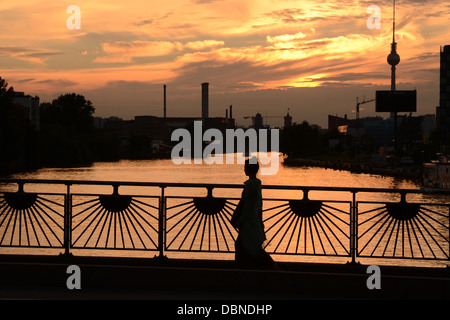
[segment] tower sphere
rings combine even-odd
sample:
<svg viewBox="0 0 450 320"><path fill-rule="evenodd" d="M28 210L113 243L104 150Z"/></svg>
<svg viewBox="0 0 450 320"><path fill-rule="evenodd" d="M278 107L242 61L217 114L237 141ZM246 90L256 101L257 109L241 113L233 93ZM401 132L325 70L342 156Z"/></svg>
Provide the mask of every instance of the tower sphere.
<svg viewBox="0 0 450 320"><path fill-rule="evenodd" d="M387 60L388 64L392 65L390 66L394 66L400 63L400 57L396 52L392 52L388 55Z"/></svg>

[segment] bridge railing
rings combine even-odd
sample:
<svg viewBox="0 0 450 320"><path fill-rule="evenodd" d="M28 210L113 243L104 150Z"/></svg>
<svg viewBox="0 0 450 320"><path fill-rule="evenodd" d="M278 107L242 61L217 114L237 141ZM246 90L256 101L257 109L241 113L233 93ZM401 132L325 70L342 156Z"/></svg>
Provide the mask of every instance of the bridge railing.
<svg viewBox="0 0 450 320"><path fill-rule="evenodd" d="M25 180L1 179L0 184L0 248L53 248L65 254L71 254L79 250L104 250L154 252L161 257L169 252L200 253L207 255L234 252L234 245L238 232L230 223L232 213L239 200L243 185L220 184L165 183L81 181ZM292 186L273 186L263 185L263 217L266 234L265 249L271 254L287 256L313 256L342 257L354 262L359 258L408 259L449 261L450 252L449 232L450 218L450 200L448 192L419 190L362 188L347 188Z"/></svg>

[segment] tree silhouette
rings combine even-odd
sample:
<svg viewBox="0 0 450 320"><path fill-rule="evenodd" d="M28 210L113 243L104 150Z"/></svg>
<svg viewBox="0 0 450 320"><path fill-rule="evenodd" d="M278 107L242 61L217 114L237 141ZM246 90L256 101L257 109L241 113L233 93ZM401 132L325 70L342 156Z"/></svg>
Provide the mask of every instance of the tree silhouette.
<svg viewBox="0 0 450 320"><path fill-rule="evenodd" d="M83 164L88 164L93 161L92 142L94 132L93 117L95 110L91 102L81 95L72 93L59 96L50 103L42 103L40 106L41 128L40 141L40 157L46 165L53 166L75 166Z"/></svg>
<svg viewBox="0 0 450 320"><path fill-rule="evenodd" d="M13 102L14 91L12 87L8 87L8 83L0 77L0 167L0 173L3 174L15 171L19 171L27 168L34 167L38 164L32 154L36 147L37 134L30 126L25 107Z"/></svg>
<svg viewBox="0 0 450 320"><path fill-rule="evenodd" d="M63 126L71 133L87 134L93 130L93 115L95 111L91 101L87 100L84 96L73 93L59 96L58 98L53 100L52 103L41 103L41 119L43 123Z"/></svg>
<svg viewBox="0 0 450 320"><path fill-rule="evenodd" d="M313 155L320 151L321 149L320 133L319 133L318 129L310 125L307 121L304 121L300 124L294 124L288 128L284 128L281 132L280 139L280 151L286 154L296 157Z"/></svg>
<svg viewBox="0 0 450 320"><path fill-rule="evenodd" d="M0 107L6 106L11 103L12 103L13 91L13 87L8 88L8 84L4 78L3 80L0 76Z"/></svg>

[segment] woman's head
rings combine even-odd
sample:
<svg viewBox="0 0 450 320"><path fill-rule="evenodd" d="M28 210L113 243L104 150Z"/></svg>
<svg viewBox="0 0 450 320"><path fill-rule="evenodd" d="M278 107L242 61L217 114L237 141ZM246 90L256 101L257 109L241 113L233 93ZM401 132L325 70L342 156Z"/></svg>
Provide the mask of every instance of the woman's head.
<svg viewBox="0 0 450 320"><path fill-rule="evenodd" d="M251 159L247 159L245 162L245 165L244 170L247 176L256 176L257 173L259 169L259 164L255 157Z"/></svg>

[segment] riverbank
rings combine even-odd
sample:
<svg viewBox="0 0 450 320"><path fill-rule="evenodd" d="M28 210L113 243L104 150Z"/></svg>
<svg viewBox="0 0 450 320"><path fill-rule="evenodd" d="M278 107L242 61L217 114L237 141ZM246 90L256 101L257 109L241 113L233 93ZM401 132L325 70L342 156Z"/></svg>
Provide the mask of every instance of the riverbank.
<svg viewBox="0 0 450 320"><path fill-rule="evenodd" d="M378 175L387 176L421 182L422 180L422 168L418 166L390 167L378 167L362 163L356 163L341 161L298 158L292 158L288 157L284 159L283 164L287 166L308 167L318 167L335 170L348 171L354 173L361 173Z"/></svg>

